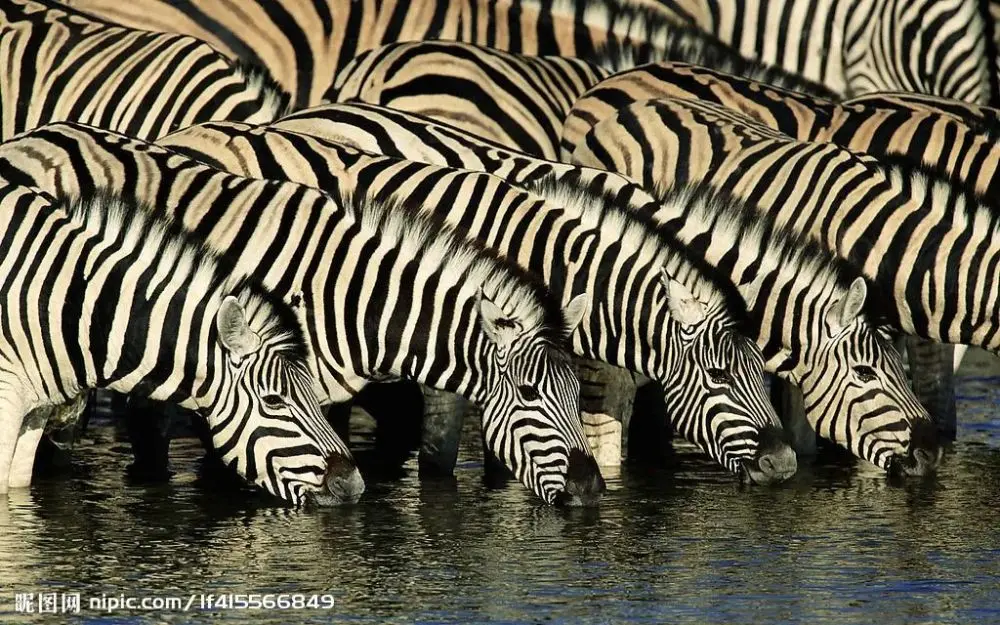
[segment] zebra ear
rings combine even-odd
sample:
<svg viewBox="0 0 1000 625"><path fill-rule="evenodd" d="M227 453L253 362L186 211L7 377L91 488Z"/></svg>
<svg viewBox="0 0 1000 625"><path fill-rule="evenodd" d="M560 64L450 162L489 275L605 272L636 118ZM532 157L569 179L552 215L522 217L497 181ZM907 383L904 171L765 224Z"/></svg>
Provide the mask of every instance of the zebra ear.
<svg viewBox="0 0 1000 625"><path fill-rule="evenodd" d="M480 289L479 311L487 337L500 348L508 348L522 332L521 324L515 319L507 317L501 308L491 300Z"/></svg>
<svg viewBox="0 0 1000 625"><path fill-rule="evenodd" d="M230 352L231 357L238 360L256 352L261 346L262 340L248 325L243 307L234 296L228 296L223 301L218 312L216 321L220 341L225 349Z"/></svg>
<svg viewBox="0 0 1000 625"><path fill-rule="evenodd" d="M846 295L834 305L829 314L833 317L832 322L839 327L845 327L851 324L863 311L867 295L867 285L863 277L858 277L851 284Z"/></svg>
<svg viewBox="0 0 1000 625"><path fill-rule="evenodd" d="M581 293L573 298L563 309L563 314L565 321L566 335L570 336L580 324L583 320L588 308L589 298L586 293Z"/></svg>
<svg viewBox="0 0 1000 625"><path fill-rule="evenodd" d="M706 319L705 305L698 301L686 286L672 278L665 268L661 266L661 282L666 292L667 307L672 318L683 325L690 326L700 323Z"/></svg>

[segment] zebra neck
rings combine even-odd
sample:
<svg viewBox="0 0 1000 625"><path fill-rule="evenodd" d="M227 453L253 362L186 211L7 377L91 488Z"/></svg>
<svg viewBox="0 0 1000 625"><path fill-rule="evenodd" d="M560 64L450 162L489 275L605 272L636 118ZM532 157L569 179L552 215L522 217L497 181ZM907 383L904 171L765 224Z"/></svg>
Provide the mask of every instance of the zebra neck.
<svg viewBox="0 0 1000 625"><path fill-rule="evenodd" d="M216 362L221 352L204 353L206 337L214 336L214 316L223 297L221 285L207 284L205 275L199 270L185 276L183 271L172 273L170 267L157 266L142 249L117 249L109 256L102 240L93 240L90 252L81 257L82 267L78 274L81 284L79 347L89 386L109 388L118 392L135 394L195 409L212 403L211 394L218 391L210 381L222 363Z"/></svg>

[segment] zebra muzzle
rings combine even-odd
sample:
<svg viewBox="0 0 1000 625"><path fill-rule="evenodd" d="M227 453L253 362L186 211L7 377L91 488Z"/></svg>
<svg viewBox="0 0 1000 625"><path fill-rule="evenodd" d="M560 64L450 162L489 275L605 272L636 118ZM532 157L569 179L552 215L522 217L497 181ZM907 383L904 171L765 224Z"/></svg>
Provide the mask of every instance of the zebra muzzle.
<svg viewBox="0 0 1000 625"><path fill-rule="evenodd" d="M757 452L754 458L743 463L740 471L742 480L762 485L780 483L792 477L797 472L797 457L789 442L789 437L783 429L775 426L768 426L761 430Z"/></svg>
<svg viewBox="0 0 1000 625"><path fill-rule="evenodd" d="M905 456L897 455L890 460L889 467L889 474L893 477L918 477L930 475L935 473L943 455L943 451L940 445L936 426L931 420L918 420L913 423L911 430L911 438L908 452Z"/></svg>
<svg viewBox="0 0 1000 625"><path fill-rule="evenodd" d="M595 458L579 449L574 449L570 451L565 489L558 494L555 499L556 505L574 507L592 507L597 505L607 487L601 474Z"/></svg>
<svg viewBox="0 0 1000 625"><path fill-rule="evenodd" d="M354 461L350 456L335 452L328 457L323 489L312 493L313 502L321 506L328 506L346 503L353 503L359 500L365 489L364 481Z"/></svg>

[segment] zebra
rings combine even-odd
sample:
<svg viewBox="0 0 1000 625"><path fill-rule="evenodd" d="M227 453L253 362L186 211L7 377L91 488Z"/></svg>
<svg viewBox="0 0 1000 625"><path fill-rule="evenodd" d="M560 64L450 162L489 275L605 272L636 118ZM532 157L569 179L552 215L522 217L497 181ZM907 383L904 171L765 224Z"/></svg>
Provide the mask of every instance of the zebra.
<svg viewBox="0 0 1000 625"><path fill-rule="evenodd" d="M645 4L665 9L664 18L704 29L745 56L819 82L844 97L883 91L910 91L984 104L991 99L991 67L987 52L986 25L976 0L799 0L740 2L724 0L651 0Z"/></svg>
<svg viewBox="0 0 1000 625"><path fill-rule="evenodd" d="M995 139L1000 133L992 109L932 96L899 93L875 94L840 103L767 86L703 67L661 63L622 72L605 80L579 99L567 117L561 141L562 157L567 158L594 124L632 102L663 97L692 99L721 104L789 136L804 141L824 141L876 156L898 155L948 174L958 184L968 184L989 197L999 197L1000 186L1000 150ZM940 423L954 423L956 410L954 389L948 382L963 358L965 347L915 345L912 339L909 344L914 385L922 388L921 399L938 417ZM931 386L919 381L924 378L935 381Z"/></svg>
<svg viewBox="0 0 1000 625"><path fill-rule="evenodd" d="M581 59L556 56L542 57L525 56L459 42L427 41L390 44L362 53L340 73L325 96L329 101L360 100L425 114L506 146L548 158L555 158L563 121L573 102L611 72Z"/></svg>
<svg viewBox="0 0 1000 625"><path fill-rule="evenodd" d="M293 310L268 290L201 245L190 241L172 221L157 217L149 207L120 196L100 194L67 202L30 187L6 184L0 187L0 293L0 319L5 330L0 340L0 403L5 418L0 436L0 493L30 484L32 464L44 423L25 418L30 412L71 402L89 388L104 387L170 401L198 411L207 419L213 443L224 461L247 481L292 504L312 503L326 505L358 499L365 488L346 444L339 439L320 412L307 362L308 346Z"/></svg>
<svg viewBox="0 0 1000 625"><path fill-rule="evenodd" d="M662 98L692 99L722 105L790 137L803 141L828 142L875 156L894 155L905 157L915 164L924 164L954 178L957 183L973 185L980 193L1000 197L1000 175L1000 149L995 138L1000 135L983 113L973 119L975 106L924 96L911 97L905 94L878 94L843 103L839 103L765 85L707 68L677 63L659 63L621 72L602 81L577 100L567 115L560 140L562 158L567 158L595 124L633 102Z"/></svg>
<svg viewBox="0 0 1000 625"><path fill-rule="evenodd" d="M461 42L439 41L419 41L387 44L360 54L340 72L324 96L324 101L337 102L361 101L426 115L514 149L548 159L557 159L562 124L573 103L588 90L612 73L602 66L632 65L614 61L623 54L610 51L598 63L558 56L525 56ZM719 63L732 70L810 91L810 86L801 81L764 72L742 59L723 58ZM695 47L680 44L672 54L683 58L700 58Z"/></svg>
<svg viewBox="0 0 1000 625"><path fill-rule="evenodd" d="M261 122L273 120L288 110L288 95L281 91L264 69L230 61L204 43L191 37L139 31L109 24L46 0L7 0L0 8L0 62L5 69L0 80L0 139L4 140L43 124L58 121L75 121L96 125L146 139L153 139L178 128L213 119L228 119Z"/></svg>
<svg viewBox="0 0 1000 625"><path fill-rule="evenodd" d="M614 168L652 188L700 181L731 190L797 231L810 235L860 268L888 296L894 311L893 324L905 333L939 342L981 346L994 352L998 351L994 286L981 269L993 262L992 233L997 211L968 190L936 172L895 157L862 158L836 145L794 141L746 118L733 121L739 114L710 103L664 99L638 102L621 109L616 116L598 123L574 153L575 161Z"/></svg>
<svg viewBox="0 0 1000 625"><path fill-rule="evenodd" d="M882 323L878 299L859 278L858 273L814 244L783 230L731 195L695 188L674 194L663 205L637 185L612 172L547 161L503 149L456 129L407 113L359 103L329 105L295 113L269 126L326 139L370 151L389 153L430 163L490 172L544 196L548 181L554 180L598 191L634 213L643 214L676 230L683 224L698 225L712 237L708 243L696 238L699 254L713 264L724 266L746 300L768 371L792 382L805 380L807 415L817 431L880 467L918 474L933 470L938 450L926 410L917 406L905 386L898 354L875 333ZM824 319L837 319L851 294L864 303L853 322L822 329ZM857 388L869 383L872 369L884 384L881 392L866 395ZM687 194L711 196L711 201L692 203ZM863 406L861 396L873 402Z"/></svg>
<svg viewBox="0 0 1000 625"><path fill-rule="evenodd" d="M651 10L612 0L423 0L369 4L340 0L248 0L236 6L223 0L176 3L170 0L135 0L127 4L111 0L63 0L67 4L90 15L136 29L161 32L174 32L199 38L230 57L266 67L292 99L295 109L322 104L336 74L362 53L382 45L399 42L433 40L459 41L524 55L573 57L619 69L649 60L686 60L723 68L737 55L727 46L698 29L672 23ZM760 71L776 80L789 74L760 67ZM815 84L815 89L831 93Z"/></svg>
<svg viewBox="0 0 1000 625"><path fill-rule="evenodd" d="M291 182L252 180L228 174L158 146L79 123L49 124L0 145L0 178L18 184L33 185L59 197L75 197L103 188L155 199L154 207L169 214L195 237L232 257L237 268L259 277L264 284L299 305L311 351L310 364L317 379L316 394L322 404L348 400L371 380L404 378L469 397L483 409L483 434L490 449L525 485L548 503L595 505L605 486L585 438L579 416L579 385L565 350L565 337L579 324L587 299L580 293L564 309L539 282L513 264L431 220L399 216L391 201L352 195L337 197Z"/></svg>
<svg viewBox="0 0 1000 625"><path fill-rule="evenodd" d="M436 215L545 279L550 288L566 297L577 290L606 294L591 301L590 312L572 338L575 355L629 369L660 382L665 391L665 403L678 431L731 471L757 483L780 481L795 473L796 460L764 391L763 360L758 348L737 331L747 325L745 306L730 282L702 264L690 262L683 247L658 233L650 224L608 203L603 196L573 185L559 184L541 197L516 189L494 176L366 153L295 133L235 123L203 123L161 138L159 144L217 167L251 178L288 179L332 190L348 189L357 194L404 195L415 209Z"/></svg>

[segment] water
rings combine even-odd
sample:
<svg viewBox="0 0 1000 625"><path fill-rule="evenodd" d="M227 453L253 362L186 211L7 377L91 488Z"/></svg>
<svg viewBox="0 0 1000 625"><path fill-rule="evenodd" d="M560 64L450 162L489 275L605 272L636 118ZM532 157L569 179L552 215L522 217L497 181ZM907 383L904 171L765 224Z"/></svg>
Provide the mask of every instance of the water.
<svg viewBox="0 0 1000 625"><path fill-rule="evenodd" d="M466 448L455 480L420 481L414 476L372 483L362 504L310 513L272 507L264 498L197 481L195 471L200 451L193 441L176 441L172 457L177 476L166 486L130 486L123 476L129 458L107 429L92 430L93 443L77 449L73 472L0 501L0 620L21 623L483 623L981 623L1000 622L1000 416L1000 377L962 377L959 438L936 479L892 485L882 476L836 458L803 470L792 483L776 488L745 488L688 449L679 448L677 467L669 471L622 470L599 511L564 511L542 506L520 485L490 490L483 485L475 446ZM200 610L198 593L273 593L328 594L334 602L332 609ZM82 610L73 616L14 613L16 593L81 593ZM103 597L195 597L191 611L101 610L88 602Z"/></svg>

